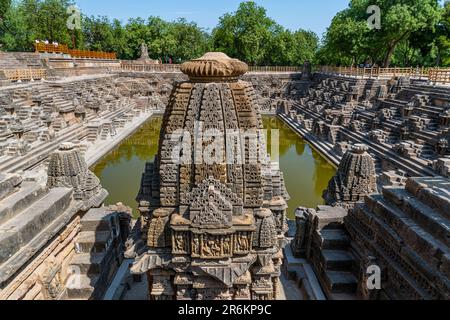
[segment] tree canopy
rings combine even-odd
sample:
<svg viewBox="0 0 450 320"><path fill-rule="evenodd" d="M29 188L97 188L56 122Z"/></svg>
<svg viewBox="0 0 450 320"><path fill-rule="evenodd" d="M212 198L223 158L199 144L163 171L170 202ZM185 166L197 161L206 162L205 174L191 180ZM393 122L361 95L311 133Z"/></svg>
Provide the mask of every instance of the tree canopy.
<svg viewBox="0 0 450 320"><path fill-rule="evenodd" d="M300 65L306 60L312 60L318 45L318 38L313 32L307 31L301 29L294 32L285 29L267 16L266 11L263 7L258 6L253 2L242 2L237 11L233 13L227 13L220 18L218 26L212 31L212 42L215 49L226 53L241 60L254 65Z"/></svg>
<svg viewBox="0 0 450 320"><path fill-rule="evenodd" d="M103 16L87 16L82 14L81 30L70 30L67 26L68 17L67 8L73 4L73 0L0 0L0 44L5 51L32 51L35 39L55 41L75 48L114 52L122 59L134 59L138 57L141 43L145 42L148 46L150 57L164 61L182 62L197 57L208 51L222 51L251 65L302 65L306 60L318 64L348 65L367 64L385 66L450 66L450 0L442 4L442 0L349 0L348 8L336 14L321 41L315 33L303 29L295 30L286 29L268 16L266 10L252 1L242 2L236 11L227 13L220 18L216 27L210 32L185 19L166 21L156 16L131 18L125 22ZM370 30L367 22L369 5L378 5L381 10L381 29Z"/></svg>
<svg viewBox="0 0 450 320"><path fill-rule="evenodd" d="M443 12L448 9L448 2L443 9L437 0L351 0L348 8L336 15L333 20L325 35L323 43L318 55L320 61L340 65L348 65L368 62L386 67L392 64L399 65L407 65L416 64L425 65L440 64L442 59L435 60L430 57L439 52L443 57L445 49L445 42L439 41L439 36L443 40L448 39L449 31L442 26L446 23L442 19ZM370 5L378 5L381 10L381 29L369 29L367 22L368 16L367 9Z"/></svg>

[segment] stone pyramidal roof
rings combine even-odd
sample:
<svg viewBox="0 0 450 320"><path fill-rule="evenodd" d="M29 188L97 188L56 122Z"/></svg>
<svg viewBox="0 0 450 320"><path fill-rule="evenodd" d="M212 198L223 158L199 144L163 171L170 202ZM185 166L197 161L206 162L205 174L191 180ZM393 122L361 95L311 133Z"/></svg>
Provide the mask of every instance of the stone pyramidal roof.
<svg viewBox="0 0 450 320"><path fill-rule="evenodd" d="M141 183L141 189L137 198L141 212L144 217L142 231L146 249L137 260L132 269L134 273L148 272L153 280L151 285L151 299L180 299L189 298L194 300L223 298L236 299L274 299L277 294L276 279L279 275L282 258L281 247L287 227L286 220L286 201L288 197L281 172L270 163L264 139L262 119L257 107L255 95L252 85L239 79L248 69L246 64L223 54L213 52L183 64L180 70L189 76L189 81L177 84L167 106L162 126L158 155L153 163L147 165ZM173 154L183 156L174 162ZM183 143L182 152L178 149L181 139ZM249 133L249 139L243 139Z"/></svg>

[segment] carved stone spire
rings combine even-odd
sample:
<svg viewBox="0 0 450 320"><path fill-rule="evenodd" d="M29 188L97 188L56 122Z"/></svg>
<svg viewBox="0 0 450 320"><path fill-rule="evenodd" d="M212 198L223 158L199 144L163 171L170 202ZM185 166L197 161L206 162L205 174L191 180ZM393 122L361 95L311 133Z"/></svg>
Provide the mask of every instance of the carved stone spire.
<svg viewBox="0 0 450 320"><path fill-rule="evenodd" d="M365 197L377 191L375 166L373 158L368 153L368 147L361 144L356 144L348 151L344 155L342 159L337 173L330 181L328 187L323 196L328 205L350 207L355 203L364 200Z"/></svg>
<svg viewBox="0 0 450 320"><path fill-rule="evenodd" d="M61 144L60 148L51 155L48 167L48 173L47 186L50 188L64 187L73 188L73 194L74 200L78 200L83 201L83 208L88 209L92 207L97 207L101 206L108 195L107 191L103 189L98 178L88 168L85 159L79 150L71 143L66 142Z"/></svg>
<svg viewBox="0 0 450 320"><path fill-rule="evenodd" d="M273 284L278 276L282 258L281 247L286 229L286 212L288 195L285 191L282 174L270 163L264 139L262 119L257 104L252 85L239 79L248 69L247 65L222 53L207 53L203 57L184 63L180 69L189 76L189 81L177 84L169 101L164 117L158 155L153 164L148 164L141 182L141 189L138 196L139 208L143 216L143 237L148 250L137 259L131 270L134 274L149 272L151 299L219 299L225 297L233 299L276 299L276 289ZM181 159L173 159L174 155L179 155Z"/></svg>

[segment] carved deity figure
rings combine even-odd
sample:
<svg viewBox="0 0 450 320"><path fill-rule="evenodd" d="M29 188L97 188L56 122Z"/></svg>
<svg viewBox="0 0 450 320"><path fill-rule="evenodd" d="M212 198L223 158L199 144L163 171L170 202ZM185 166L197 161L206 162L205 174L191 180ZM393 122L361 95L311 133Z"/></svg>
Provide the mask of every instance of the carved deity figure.
<svg viewBox="0 0 450 320"><path fill-rule="evenodd" d="M140 47L140 58L141 60L148 59L149 59L148 47L146 43L142 43Z"/></svg>

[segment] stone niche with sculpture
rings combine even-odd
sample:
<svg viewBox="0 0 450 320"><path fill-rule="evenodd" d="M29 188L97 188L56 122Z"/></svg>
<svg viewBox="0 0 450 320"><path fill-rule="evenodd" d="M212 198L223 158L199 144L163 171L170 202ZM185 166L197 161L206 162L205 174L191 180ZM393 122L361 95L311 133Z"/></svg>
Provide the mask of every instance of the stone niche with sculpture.
<svg viewBox="0 0 450 320"><path fill-rule="evenodd" d="M135 274L146 273L149 285L149 298L155 300L275 300L279 292L279 276L283 257L282 252L287 229L286 214L288 195L284 186L283 175L267 154L262 122L252 85L239 79L248 69L247 65L222 53L209 53L200 58L187 62L181 66L182 72L189 76L189 81L176 84L165 113L158 152L154 162L148 163L142 177L140 191L137 198L142 216L141 225L143 248L136 252L136 261L130 271ZM200 150L205 150L214 142L225 150L233 149L235 158L242 161L230 161L225 154L215 151L216 162L198 161ZM256 139L252 142L240 134L245 131L254 132ZM188 148L176 152L177 144L181 140L187 142ZM185 161L173 161L173 153L183 155ZM181 130L184 134L182 138L174 140L174 133ZM210 130L216 131L216 136L212 139L206 133ZM239 132L236 136L230 132Z"/></svg>
<svg viewBox="0 0 450 320"><path fill-rule="evenodd" d="M140 47L140 56L138 60L136 60L140 63L153 65L158 64L159 64L159 61L150 58L148 50L148 47L146 43L142 43Z"/></svg>

